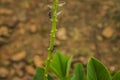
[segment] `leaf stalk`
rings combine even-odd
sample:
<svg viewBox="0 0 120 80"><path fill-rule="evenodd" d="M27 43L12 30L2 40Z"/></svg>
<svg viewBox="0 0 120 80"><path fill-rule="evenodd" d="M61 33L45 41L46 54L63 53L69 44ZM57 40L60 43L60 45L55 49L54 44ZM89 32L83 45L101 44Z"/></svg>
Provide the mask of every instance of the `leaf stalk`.
<svg viewBox="0 0 120 80"><path fill-rule="evenodd" d="M51 31L50 35L51 33L50 38L50 42L48 50L48 55L47 60L45 66L45 76L44 74L45 80L48 80L48 72L50 64L51 58L52 60L52 55L53 51L55 38L57 29L56 30L57 20L57 16L58 4L58 0L53 0L53 4L52 11L53 15L52 16L52 27Z"/></svg>

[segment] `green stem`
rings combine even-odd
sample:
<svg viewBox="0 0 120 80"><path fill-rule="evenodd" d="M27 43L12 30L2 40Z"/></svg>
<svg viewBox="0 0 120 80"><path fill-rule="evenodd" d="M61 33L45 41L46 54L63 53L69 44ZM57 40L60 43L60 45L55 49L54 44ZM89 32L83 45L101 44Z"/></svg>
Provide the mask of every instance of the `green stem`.
<svg viewBox="0 0 120 80"><path fill-rule="evenodd" d="M50 42L48 50L48 55L45 67L45 80L48 80L48 71L51 59L54 46L54 43L56 31L57 17L58 4L58 0L53 0L53 9L52 13L53 11L52 20L52 27L50 37Z"/></svg>

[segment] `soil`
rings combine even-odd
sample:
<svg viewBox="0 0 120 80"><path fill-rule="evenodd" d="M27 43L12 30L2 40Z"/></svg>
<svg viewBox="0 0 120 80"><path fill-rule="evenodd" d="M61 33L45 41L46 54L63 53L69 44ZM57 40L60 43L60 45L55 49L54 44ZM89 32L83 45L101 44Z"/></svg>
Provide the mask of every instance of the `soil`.
<svg viewBox="0 0 120 80"><path fill-rule="evenodd" d="M58 16L58 21L56 39L55 41L56 49L60 51L64 54L69 56L73 56L73 65L77 62L82 62L85 66L87 63L89 58L93 56L97 58L103 62L108 68L111 71L115 71L120 70L120 45L119 47L120 41L120 0L70 0L65 0L66 4L62 7L58 8L60 12L62 9L62 14ZM47 49L49 46L49 40L50 36L49 36L51 28L51 22L48 15L49 9L47 6L52 4L51 0L0 0L0 80L31 80L35 72L36 65L37 66L45 67L44 66L43 64L46 59L47 55ZM63 2L64 1L60 0L59 2Z"/></svg>

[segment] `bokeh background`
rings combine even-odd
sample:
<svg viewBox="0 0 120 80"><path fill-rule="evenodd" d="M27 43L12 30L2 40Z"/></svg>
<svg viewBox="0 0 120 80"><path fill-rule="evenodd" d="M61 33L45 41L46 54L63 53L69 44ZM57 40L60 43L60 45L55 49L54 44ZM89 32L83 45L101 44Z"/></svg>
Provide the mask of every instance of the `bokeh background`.
<svg viewBox="0 0 120 80"><path fill-rule="evenodd" d="M62 14L58 16L58 21L56 39L55 41L56 49L60 51L64 54L69 56L73 56L73 60L72 64L73 66L76 62L80 62L83 63L86 67L89 57L93 56L97 58L103 62L108 68L111 72L115 71L120 70L120 0L59 0L60 4L62 2L67 2L64 6L59 8L59 11L63 10ZM52 5L52 0L0 0L0 80L32 80L33 74L34 76L36 66L39 66L44 67L43 63L46 59L47 53L47 49L49 46L49 42L51 26L51 22L48 16L49 8L46 6L51 5Z"/></svg>

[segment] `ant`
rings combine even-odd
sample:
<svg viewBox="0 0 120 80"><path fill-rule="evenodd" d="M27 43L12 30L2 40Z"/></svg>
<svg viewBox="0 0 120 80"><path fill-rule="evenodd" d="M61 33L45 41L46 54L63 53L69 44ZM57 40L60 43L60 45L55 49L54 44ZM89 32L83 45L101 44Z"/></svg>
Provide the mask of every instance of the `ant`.
<svg viewBox="0 0 120 80"><path fill-rule="evenodd" d="M50 11L49 10L48 15L49 19L53 18L52 17L52 12Z"/></svg>

